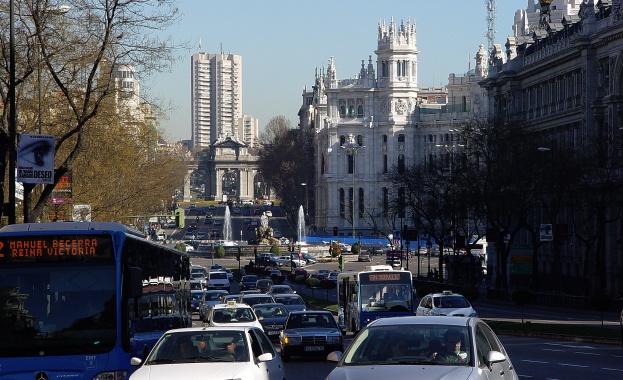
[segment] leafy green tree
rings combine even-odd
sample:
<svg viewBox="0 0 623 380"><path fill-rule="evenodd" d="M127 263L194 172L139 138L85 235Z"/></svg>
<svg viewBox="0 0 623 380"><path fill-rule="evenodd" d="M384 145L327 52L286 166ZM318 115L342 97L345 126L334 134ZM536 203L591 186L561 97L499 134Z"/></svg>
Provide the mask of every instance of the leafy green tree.
<svg viewBox="0 0 623 380"><path fill-rule="evenodd" d="M225 248L221 245L220 245L216 247L216 257L221 258L223 258L225 255Z"/></svg>
<svg viewBox="0 0 623 380"><path fill-rule="evenodd" d="M280 255L280 246L276 244L273 244L271 247L270 252L275 254L276 255Z"/></svg>

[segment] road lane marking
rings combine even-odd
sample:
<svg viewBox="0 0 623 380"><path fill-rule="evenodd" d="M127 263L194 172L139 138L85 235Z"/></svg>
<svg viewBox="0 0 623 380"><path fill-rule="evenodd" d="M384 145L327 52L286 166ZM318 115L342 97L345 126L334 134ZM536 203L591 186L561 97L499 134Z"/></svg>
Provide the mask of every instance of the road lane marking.
<svg viewBox="0 0 623 380"><path fill-rule="evenodd" d="M570 364L562 363L558 363L558 365L565 366L573 367L586 368L590 368L590 366L582 365Z"/></svg>
<svg viewBox="0 0 623 380"><path fill-rule="evenodd" d="M529 360L525 360L525 359L521 361L526 362L533 363L544 364L548 364L551 362L545 361Z"/></svg>
<svg viewBox="0 0 623 380"><path fill-rule="evenodd" d="M602 368L603 370L614 371L623 372L623 369L609 368L604 368L606 367Z"/></svg>
<svg viewBox="0 0 623 380"><path fill-rule="evenodd" d="M557 346L571 348L578 349L582 348L591 349L595 349L595 347L589 346L582 346L565 344L555 343L543 343L546 345Z"/></svg>

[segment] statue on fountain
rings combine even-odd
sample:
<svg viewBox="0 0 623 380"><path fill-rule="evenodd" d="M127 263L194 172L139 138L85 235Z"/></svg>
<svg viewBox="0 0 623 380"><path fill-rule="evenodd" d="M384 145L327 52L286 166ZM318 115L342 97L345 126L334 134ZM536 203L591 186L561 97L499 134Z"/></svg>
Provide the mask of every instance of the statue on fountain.
<svg viewBox="0 0 623 380"><path fill-rule="evenodd" d="M260 224L258 228L256 228L256 236L254 244L266 245L270 245L279 244L279 240L273 236L273 228L268 226L268 218L264 213L260 218Z"/></svg>

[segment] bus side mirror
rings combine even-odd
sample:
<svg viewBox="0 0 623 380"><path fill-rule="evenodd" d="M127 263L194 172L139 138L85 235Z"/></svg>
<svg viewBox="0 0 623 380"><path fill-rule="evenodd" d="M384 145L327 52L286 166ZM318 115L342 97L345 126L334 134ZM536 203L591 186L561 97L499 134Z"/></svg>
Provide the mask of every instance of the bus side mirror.
<svg viewBox="0 0 623 380"><path fill-rule="evenodd" d="M137 267L127 267L125 271L124 280L125 288L124 290L126 299L134 298L138 298L142 296L143 289L142 278L142 269Z"/></svg>

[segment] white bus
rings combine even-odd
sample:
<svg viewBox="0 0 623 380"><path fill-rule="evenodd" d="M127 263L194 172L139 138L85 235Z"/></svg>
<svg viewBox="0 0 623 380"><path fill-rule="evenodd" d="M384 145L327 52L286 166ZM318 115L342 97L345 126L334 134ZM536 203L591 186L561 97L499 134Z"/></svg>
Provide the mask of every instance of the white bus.
<svg viewBox="0 0 623 380"><path fill-rule="evenodd" d="M364 272L347 272L338 274L337 285L338 323L343 330L355 333L372 321L381 318L414 315L414 296L411 272L385 265L368 266Z"/></svg>

